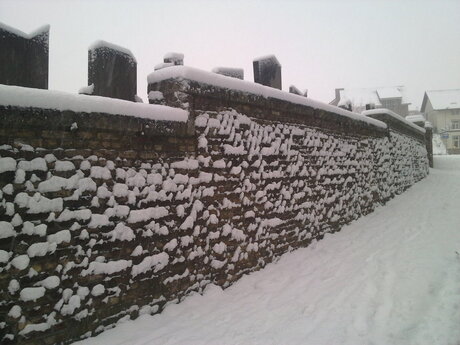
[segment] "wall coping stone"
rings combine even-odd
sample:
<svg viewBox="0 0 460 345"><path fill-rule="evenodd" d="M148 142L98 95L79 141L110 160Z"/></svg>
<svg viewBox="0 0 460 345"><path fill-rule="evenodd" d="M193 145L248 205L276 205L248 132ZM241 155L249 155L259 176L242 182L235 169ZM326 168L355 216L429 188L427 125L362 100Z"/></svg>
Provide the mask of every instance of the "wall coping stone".
<svg viewBox="0 0 460 345"><path fill-rule="evenodd" d="M363 122L373 127L382 128L387 129L386 125L380 121L327 104L294 94L255 83L228 77L186 66L173 66L171 67L156 71L148 75L147 79L149 86L149 91L153 90L150 84L157 84L163 81L170 80L182 80L183 84L182 91L196 93L196 89L190 81L196 82L196 84L212 86L220 90L225 89L228 95L237 94L245 94L249 96L253 99L261 99L259 98L274 99L286 103L291 103L306 106L310 108L317 109L333 114L337 117L344 117ZM209 92L209 88L203 92Z"/></svg>
<svg viewBox="0 0 460 345"><path fill-rule="evenodd" d="M0 85L0 105L24 108L29 107L43 109L89 113L102 113L116 115L132 116L151 120L187 122L189 113L185 110L165 106L139 103L116 99L105 97L66 93L66 92L36 89L16 86Z"/></svg>
<svg viewBox="0 0 460 345"><path fill-rule="evenodd" d="M415 138L420 141L424 141L425 133L425 129L407 120L401 116L387 109L379 108L365 111L362 113L364 116L373 118L379 120L388 124L389 128L411 136Z"/></svg>
<svg viewBox="0 0 460 345"><path fill-rule="evenodd" d="M388 109L384 108L380 108L376 109L368 110L362 112L362 115L370 117L372 117L372 115L380 114L384 114L388 115L405 124L422 133L425 133L425 129L417 125L412 121L410 121L403 117Z"/></svg>

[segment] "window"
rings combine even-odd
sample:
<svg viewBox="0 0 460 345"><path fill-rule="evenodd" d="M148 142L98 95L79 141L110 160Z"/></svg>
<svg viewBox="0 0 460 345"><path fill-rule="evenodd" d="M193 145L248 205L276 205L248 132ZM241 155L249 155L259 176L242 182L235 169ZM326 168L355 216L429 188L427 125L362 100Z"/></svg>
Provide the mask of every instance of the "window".
<svg viewBox="0 0 460 345"><path fill-rule="evenodd" d="M451 122L453 123L452 124L451 128L454 129L460 129L460 121L456 120L455 120Z"/></svg>
<svg viewBox="0 0 460 345"><path fill-rule="evenodd" d="M455 148L460 148L460 136L456 135L454 136L452 136L453 146Z"/></svg>

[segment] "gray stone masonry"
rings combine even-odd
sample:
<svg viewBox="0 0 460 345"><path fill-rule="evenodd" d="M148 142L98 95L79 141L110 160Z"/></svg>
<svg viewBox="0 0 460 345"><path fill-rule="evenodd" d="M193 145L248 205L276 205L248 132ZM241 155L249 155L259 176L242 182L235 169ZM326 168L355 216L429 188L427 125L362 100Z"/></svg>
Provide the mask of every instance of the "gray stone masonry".
<svg viewBox="0 0 460 345"><path fill-rule="evenodd" d="M5 25L0 25L0 84L12 85L43 89L48 89L48 68L49 52L48 48L49 42L49 26L42 27L32 34L28 35Z"/></svg>
<svg viewBox="0 0 460 345"><path fill-rule="evenodd" d="M93 95L115 98L131 101L135 101L135 97L137 93L137 62L129 51L123 48L102 41L101 40L88 50L88 85L94 85Z"/></svg>
<svg viewBox="0 0 460 345"><path fill-rule="evenodd" d="M170 79L149 86L149 91L161 92L163 103L184 107L190 114L190 122L157 121L129 116L0 106L0 230L0 314L3 318L0 339L2 345L68 344L111 328L121 319L134 319L141 315L160 313L169 301L180 301L193 291L200 293L211 283L227 288L244 275L262 268L283 254L308 245L373 210L429 174L424 139L417 129L390 124L386 127L309 106L180 79Z"/></svg>
<svg viewBox="0 0 460 345"><path fill-rule="evenodd" d="M267 86L268 86L282 90L281 70L281 66L277 59L274 55L264 57L258 58L253 61L254 78L254 82Z"/></svg>
<svg viewBox="0 0 460 345"><path fill-rule="evenodd" d="M432 169L434 167L433 158L433 146L432 142L433 136L433 128L431 127L426 126L425 129L425 138L427 153L428 155L429 165Z"/></svg>

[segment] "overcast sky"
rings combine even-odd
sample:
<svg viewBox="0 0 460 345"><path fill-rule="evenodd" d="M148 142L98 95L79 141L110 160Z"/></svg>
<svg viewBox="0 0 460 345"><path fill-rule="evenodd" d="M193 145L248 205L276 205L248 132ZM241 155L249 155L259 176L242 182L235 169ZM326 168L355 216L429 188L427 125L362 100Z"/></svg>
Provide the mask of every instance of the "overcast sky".
<svg viewBox="0 0 460 345"><path fill-rule="evenodd" d="M341 87L406 86L410 102L420 107L424 91L431 89L460 88L460 0L409 1L349 0L271 1L233 0L229 1L209 0L106 1L94 0L89 1L0 0L0 21L27 33L44 24L51 24L50 45L50 89L74 92L87 84L87 48L92 42L101 39L126 47L132 51L138 62L138 94L146 100L146 77L162 59L164 54L171 51L185 53L185 65L208 70L220 66L244 68L246 80L253 80L252 59L262 55L275 54L282 65L283 90L288 90L289 85L295 85L300 89L308 88L310 97L327 103L334 98L334 88Z"/></svg>

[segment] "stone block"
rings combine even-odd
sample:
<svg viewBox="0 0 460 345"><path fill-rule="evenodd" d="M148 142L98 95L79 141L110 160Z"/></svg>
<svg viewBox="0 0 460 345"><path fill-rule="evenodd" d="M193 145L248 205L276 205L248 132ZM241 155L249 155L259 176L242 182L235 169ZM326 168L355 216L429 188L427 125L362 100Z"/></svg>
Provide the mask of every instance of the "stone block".
<svg viewBox="0 0 460 345"><path fill-rule="evenodd" d="M262 57L258 58L253 61L254 78L254 82L267 86L282 90L281 70L281 66L277 59L274 55L269 55Z"/></svg>
<svg viewBox="0 0 460 345"><path fill-rule="evenodd" d="M97 41L89 48L88 55L88 84L93 86L91 94L101 96L121 99L131 101L135 101L135 97L137 92L137 63L133 55L128 49L103 41Z"/></svg>
<svg viewBox="0 0 460 345"><path fill-rule="evenodd" d="M0 84L12 85L43 89L48 89L49 43L49 25L44 26L29 34L24 33L1 23L0 24Z"/></svg>

